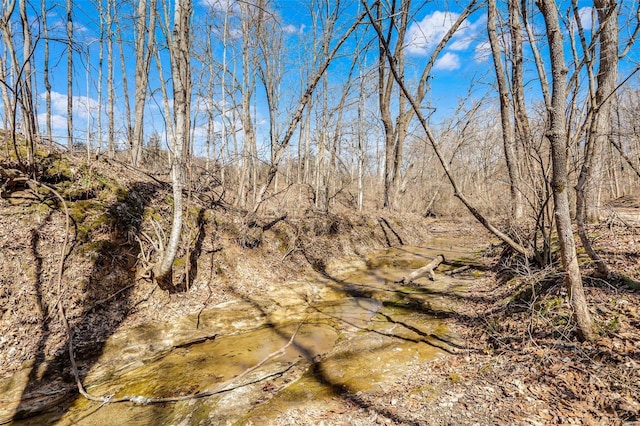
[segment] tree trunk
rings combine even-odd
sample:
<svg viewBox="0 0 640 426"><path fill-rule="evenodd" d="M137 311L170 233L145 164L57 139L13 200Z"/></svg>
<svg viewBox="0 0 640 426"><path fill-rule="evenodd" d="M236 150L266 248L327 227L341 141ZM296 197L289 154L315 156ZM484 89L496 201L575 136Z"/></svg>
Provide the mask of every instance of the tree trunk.
<svg viewBox="0 0 640 426"><path fill-rule="evenodd" d="M125 119L126 139L128 144L130 144L133 138L133 129L131 119L131 110L127 72L127 65L124 47L123 34L123 27L119 22L115 22L115 26L118 32L117 38L118 44L121 69L122 86L124 99ZM117 15L114 10L114 16L118 16Z"/></svg>
<svg viewBox="0 0 640 426"><path fill-rule="evenodd" d="M68 149L71 153L73 150L74 135L73 126L73 26L72 15L73 5L72 0L67 0L66 5L67 23L66 21L67 41L67 110L67 135L68 139L67 143Z"/></svg>
<svg viewBox="0 0 640 426"><path fill-rule="evenodd" d="M52 123L51 84L49 78L49 39L47 19L47 15L46 0L41 0L41 6L42 22L44 41L43 73L43 78L45 90L45 103L46 125L46 133L49 144L52 139Z"/></svg>
<svg viewBox="0 0 640 426"><path fill-rule="evenodd" d="M518 186L519 176L515 151L515 133L511 115L511 111L509 89L501 54L502 50L498 38L496 28L496 22L498 19L496 0L488 0L488 10L487 27L494 65L499 96L503 143L503 147L509 180L510 196L512 218L517 221L522 214L521 197Z"/></svg>
<svg viewBox="0 0 640 426"><path fill-rule="evenodd" d="M37 135L37 126L33 98L33 78L31 64L32 49L31 32L27 15L26 4L26 0L20 0L20 5L19 9L23 40L23 53L21 71L17 78L21 80L21 105L23 129L27 147L27 162L30 169L34 164L34 146Z"/></svg>
<svg viewBox="0 0 640 426"><path fill-rule="evenodd" d="M565 104L567 97L567 70L564 57L563 37L559 23L557 6L554 0L540 0L538 4L545 21L550 53L552 82L551 106L548 111L549 121L546 135L551 144L552 165L553 171L552 184L556 225L560 247L562 264L565 271L565 281L577 324L580 337L585 340L593 340L596 336L594 326L589 312L578 263L571 221L568 193L567 148L568 139L566 132Z"/></svg>
<svg viewBox="0 0 640 426"><path fill-rule="evenodd" d="M524 79L523 62L524 58L523 49L523 32L521 20L520 3L513 1L508 3L509 15L509 23L511 39L512 53L512 95L514 115L516 142L514 146L514 152L516 161L514 170L517 186L521 182L524 166L522 163L526 158L523 148L533 146L533 139L525 102L524 89ZM524 214L524 204L522 188L517 187L516 196L516 205L514 208L514 216L518 219L522 218Z"/></svg>
<svg viewBox="0 0 640 426"><path fill-rule="evenodd" d="M99 28L100 26L99 45L98 72L97 87L98 92L97 119L97 146L96 153L101 153L103 149L102 121L103 105L103 76L104 54L104 43L106 22L103 4L100 2L98 7L99 11Z"/></svg>
<svg viewBox="0 0 640 426"><path fill-rule="evenodd" d="M169 52L171 60L171 72L173 84L174 112L174 118L173 155L172 159L173 209L174 214L170 236L161 260L154 268L154 274L157 281L167 281L170 277L174 260L181 240L183 209L183 197L182 193L185 175L185 150L189 145L191 83L190 62L190 22L193 9L191 0L176 0L174 12L174 22L172 38L169 42Z"/></svg>
<svg viewBox="0 0 640 426"><path fill-rule="evenodd" d="M576 217L580 239L587 253L595 263L599 275L605 277L609 275L608 267L602 259L593 248L585 229L585 221L596 221L598 212L597 199L599 175L602 171L603 156L604 148L611 137L612 127L612 104L610 100L613 96L617 82L618 54L618 14L615 12L618 4L609 0L595 0L594 4L596 8L599 24L599 65L596 78L597 82L597 88L591 103L592 112L584 152L584 158L576 188Z"/></svg>
<svg viewBox="0 0 640 426"><path fill-rule="evenodd" d="M140 0L138 5L135 47L136 60L135 73L135 98L133 132L131 143L131 162L133 166L138 166L141 160L142 149L144 142L144 114L148 84L149 77L149 73L152 51L155 47L156 0L151 0L148 6L146 0ZM147 26L147 13L149 16L149 22Z"/></svg>
<svg viewBox="0 0 640 426"><path fill-rule="evenodd" d="M115 155L115 120L114 105L115 101L113 55L113 45L114 33L113 28L115 11L114 10L114 0L108 0L107 5L107 78L108 106L107 110L108 142L108 154L110 159L114 159Z"/></svg>

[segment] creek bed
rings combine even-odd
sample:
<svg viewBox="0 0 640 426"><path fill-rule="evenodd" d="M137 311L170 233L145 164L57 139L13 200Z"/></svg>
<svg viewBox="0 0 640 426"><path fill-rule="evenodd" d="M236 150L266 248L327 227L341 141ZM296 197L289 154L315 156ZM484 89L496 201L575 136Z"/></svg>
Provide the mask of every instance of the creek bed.
<svg viewBox="0 0 640 426"><path fill-rule="evenodd" d="M56 392L27 395L21 393L30 375L28 369L0 382L0 389L5 396L0 402L0 421L11 420L18 405L29 414L28 398L33 399L32 409L49 408L42 414L15 422L19 424L141 424L197 424L268 423L284 411L311 405L327 410L337 398L350 398L362 392L383 389L406 372L408 367L451 352L455 341L443 319L454 309L456 294L464 291L471 278L450 277L438 273L438 281L420 280L410 287L397 283L413 269L424 265L441 252L449 261L472 262L476 253L445 240L434 240L422 247L404 246L376 252L364 258L335 262L325 271L293 283L275 284L269 295L225 303L168 324L151 324L118 331L105 344L100 358L92 364L84 380L87 390L94 395L111 395L115 398L137 396L140 403L149 398L195 397L178 402L153 404L116 403L105 404L89 401L80 396L60 398L68 392L68 385ZM220 391L208 396L212 389Z"/></svg>

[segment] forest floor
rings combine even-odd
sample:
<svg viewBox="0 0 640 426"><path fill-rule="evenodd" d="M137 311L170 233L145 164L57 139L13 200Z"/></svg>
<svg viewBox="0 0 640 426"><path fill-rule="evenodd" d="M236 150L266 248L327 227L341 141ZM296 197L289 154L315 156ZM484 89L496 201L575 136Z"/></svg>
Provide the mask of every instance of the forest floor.
<svg viewBox="0 0 640 426"><path fill-rule="evenodd" d="M390 387L371 393L339 398L326 410L301 409L283 413L277 420L281 424L640 424L640 229L613 222L589 228L597 249L615 274L607 280L593 278L586 258L581 256L589 307L598 326L599 339L585 344L578 341L561 275L551 268L540 270L504 253L477 223L458 219L426 219L413 215L382 212L326 214L315 212L286 217L276 208L248 223L244 214L220 203L220 193L205 187L188 210L185 232L189 246L180 251L175 279L182 287L161 289L144 277L144 261L154 256L152 238L170 217L169 187L161 181L115 162L99 161L87 166L73 166L74 161L55 156L43 159L45 182L59 189L68 201L73 235L64 266L63 289L56 284L60 250L64 242L65 217L57 201L43 188L5 187L0 206L0 377L9 377L13 372L34 362L39 365L38 385L47 379L47 373L69 375L65 327L57 315L57 303L62 297L73 334L78 359L94 358L113 331L147 322L164 322L220 303L268 290L271 283L295 279L342 256L359 255L400 243L418 245L432 234L468 235L485 252L483 273L459 299L455 314L445 321L466 347L456 353L408 367L405 376Z"/></svg>
<svg viewBox="0 0 640 426"><path fill-rule="evenodd" d="M531 424L640 425L640 288L637 281L640 276L640 229L609 225L590 228L604 259L616 272L611 280L594 279L585 274L586 291L591 311L598 326L599 338L593 342L578 342L561 275L549 270L523 273L524 265L507 267L498 254L487 252L484 260L490 270L467 290L455 308L456 312L448 321L451 328L468 346L457 354L435 359L423 365L412 366L402 380L378 393L358 395L358 405L349 400L342 408L327 412L300 411L281 415L284 424L361 424L446 425ZM453 233L460 232L459 224L443 221L438 226Z"/></svg>

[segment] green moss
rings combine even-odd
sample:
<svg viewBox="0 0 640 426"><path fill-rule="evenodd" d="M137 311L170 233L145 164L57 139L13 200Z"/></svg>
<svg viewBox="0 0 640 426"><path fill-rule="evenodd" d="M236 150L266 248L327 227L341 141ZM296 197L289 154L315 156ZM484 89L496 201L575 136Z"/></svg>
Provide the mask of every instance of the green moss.
<svg viewBox="0 0 640 426"><path fill-rule="evenodd" d="M77 235L77 239L82 242L89 241L92 233L104 226L113 226L115 220L106 210L102 203L91 200L80 200L72 203L68 203L69 213L76 227Z"/></svg>
<svg viewBox="0 0 640 426"><path fill-rule="evenodd" d="M42 218L42 217L46 217L50 212L51 210L51 206L44 202L42 203L36 203L28 205L25 209L25 213L28 214L34 214Z"/></svg>
<svg viewBox="0 0 640 426"><path fill-rule="evenodd" d="M107 240L99 240L97 241L90 241L83 244L78 248L78 254L92 256L107 253L114 252L118 247L114 242Z"/></svg>
<svg viewBox="0 0 640 426"><path fill-rule="evenodd" d="M143 219L146 223L146 221L154 221L159 222L162 220L162 216L161 216L159 211L153 208L146 208L143 215Z"/></svg>
<svg viewBox="0 0 640 426"><path fill-rule="evenodd" d="M278 250L281 254L285 254L291 249L290 244L290 240L289 236L286 232L279 228L276 228L272 230L278 245Z"/></svg>

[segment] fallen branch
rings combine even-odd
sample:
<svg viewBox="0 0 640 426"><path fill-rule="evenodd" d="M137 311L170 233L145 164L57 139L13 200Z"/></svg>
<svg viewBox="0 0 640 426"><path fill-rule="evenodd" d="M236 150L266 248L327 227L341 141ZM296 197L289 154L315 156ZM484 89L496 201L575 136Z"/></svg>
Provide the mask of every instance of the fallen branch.
<svg viewBox="0 0 640 426"><path fill-rule="evenodd" d="M449 271L445 272L445 275L450 276L455 275L459 273L463 272L471 268L471 266L469 265L465 265Z"/></svg>
<svg viewBox="0 0 640 426"><path fill-rule="evenodd" d="M439 254L427 265L414 271L407 277L404 277L399 281L404 284L409 284L413 282L418 279L428 275L428 276L431 281L435 281L436 279L434 270L443 262L445 261L444 255Z"/></svg>

